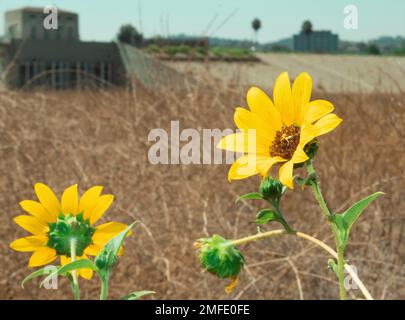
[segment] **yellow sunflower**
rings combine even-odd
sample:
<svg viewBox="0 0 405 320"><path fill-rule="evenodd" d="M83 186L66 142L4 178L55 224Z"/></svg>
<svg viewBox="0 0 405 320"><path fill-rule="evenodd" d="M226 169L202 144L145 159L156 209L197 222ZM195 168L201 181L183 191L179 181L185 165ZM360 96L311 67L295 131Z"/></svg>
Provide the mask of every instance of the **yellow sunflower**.
<svg viewBox="0 0 405 320"><path fill-rule="evenodd" d="M128 226L117 222L109 222L95 227L94 225L112 204L114 197L108 194L101 195L103 187L95 186L88 190L79 198L76 184L69 187L64 191L60 202L52 190L44 184L38 182L35 186L35 192L39 201L27 200L22 201L19 206L30 215L21 215L14 218L15 223L33 235L18 239L11 243L10 247L14 250L22 252L33 252L29 262L29 267L36 267L52 263L59 255L62 266L71 262L71 241L74 240L77 260L85 258L89 255L96 256L108 241L122 231ZM86 279L92 279L93 271L89 269L80 269L77 274Z"/></svg>
<svg viewBox="0 0 405 320"><path fill-rule="evenodd" d="M296 79L291 89L288 73L284 71L276 80L273 95L274 103L260 88L252 87L247 94L247 102L251 111L244 108L236 108L234 120L240 132L223 137L217 147L225 150L244 153L242 157L238 158L229 170L228 179L232 180L243 179L256 174L266 177L273 166L278 163L282 163L279 170L279 180L293 190L293 172L294 164L304 163L309 158L304 150L305 146L316 138L335 129L343 121L335 114L331 113L334 109L333 105L325 100L318 100L310 101L312 86L312 78L306 73L301 73Z"/></svg>

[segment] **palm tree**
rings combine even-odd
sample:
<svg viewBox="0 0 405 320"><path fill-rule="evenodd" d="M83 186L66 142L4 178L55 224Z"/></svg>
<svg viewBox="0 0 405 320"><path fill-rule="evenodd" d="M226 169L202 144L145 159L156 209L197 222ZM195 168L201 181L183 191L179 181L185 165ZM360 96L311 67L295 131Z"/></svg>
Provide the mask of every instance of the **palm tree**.
<svg viewBox="0 0 405 320"><path fill-rule="evenodd" d="M303 22L302 27L302 32L307 35L309 35L312 31L312 23L308 20L307 20Z"/></svg>
<svg viewBox="0 0 405 320"><path fill-rule="evenodd" d="M257 45L258 39L258 32L259 30L262 26L261 21L257 18L255 18L252 22L252 27L255 33L256 43Z"/></svg>

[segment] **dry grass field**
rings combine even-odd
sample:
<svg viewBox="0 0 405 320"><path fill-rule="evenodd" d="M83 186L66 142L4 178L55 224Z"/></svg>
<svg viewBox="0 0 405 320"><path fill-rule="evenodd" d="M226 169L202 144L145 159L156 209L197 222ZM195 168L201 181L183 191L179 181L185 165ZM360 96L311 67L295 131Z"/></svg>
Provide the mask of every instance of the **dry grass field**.
<svg viewBox="0 0 405 320"><path fill-rule="evenodd" d="M255 213L265 204L258 202L234 203L237 195L255 190L259 182L258 177L243 181L227 183L228 165L151 165L148 161L148 132L154 128L170 129L170 120L179 120L182 128L234 128L232 117L235 105L245 105L246 80L240 86L225 81L213 80L207 75L201 85L190 86L182 91L151 92L120 89L64 92L0 92L0 267L0 299L71 299L69 284L63 278L57 291L38 289L38 282L34 281L22 289L19 282L30 272L27 268L29 254L12 252L8 243L26 234L11 221L13 217L22 213L18 205L21 200L34 198L33 186L37 181L45 182L60 194L65 187L77 182L82 191L93 185L105 185L105 192L114 193L116 200L103 219L129 223L135 220L141 221L125 244L125 255L121 257L111 280L111 298L117 298L131 291L149 289L157 292L153 299L300 299L299 284L305 299L335 299L339 297L336 277L327 270L327 256L306 242L293 238L271 239L241 247L247 262L238 286L229 297L224 292L225 282L201 271L193 246L195 239L216 233L228 238L242 237L256 232ZM350 263L357 267L360 277L376 299L405 299L405 144L405 105L404 78L397 78L398 90L390 94L380 90L353 93L337 92L320 86L317 71L309 70L318 82L316 96L325 98L335 103L336 113L345 120L336 131L320 139L321 146L316 162L322 187L332 209L338 212L367 194L380 190L387 193L370 206L352 232L347 254ZM316 236L333 246L329 228L309 189L297 188L284 197L282 204L286 217L296 229ZM84 299L97 299L99 292L97 279L81 282ZM268 91L275 75L282 65L269 75L268 84L262 88ZM350 290L351 298L361 298L360 290ZM260 76L264 79L267 71L263 70Z"/></svg>

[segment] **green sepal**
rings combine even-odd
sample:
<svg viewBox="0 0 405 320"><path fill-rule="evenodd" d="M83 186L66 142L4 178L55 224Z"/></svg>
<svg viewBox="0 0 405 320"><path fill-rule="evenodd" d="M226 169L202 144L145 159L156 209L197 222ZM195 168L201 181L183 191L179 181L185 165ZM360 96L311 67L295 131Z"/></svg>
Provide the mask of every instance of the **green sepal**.
<svg viewBox="0 0 405 320"><path fill-rule="evenodd" d="M314 183L316 183L316 181L317 177L315 173L311 173L313 174L310 174L305 178L296 177L295 179L298 185L302 187L309 186L310 186Z"/></svg>
<svg viewBox="0 0 405 320"><path fill-rule="evenodd" d="M274 205L278 205L282 196L286 190L286 188L281 182L276 179L273 179L273 178L269 176L262 180L262 181L259 188L260 192L265 200L267 200L270 204Z"/></svg>
<svg viewBox="0 0 405 320"><path fill-rule="evenodd" d="M75 215L70 214L66 215L59 215L57 221L49 224L48 241L47 246L55 249L58 255L64 255L68 257L71 257L70 246L70 242L72 238L76 239L76 256L82 256L86 248L91 244L93 235L95 231L95 228L91 226L89 220L84 220L83 213Z"/></svg>
<svg viewBox="0 0 405 320"><path fill-rule="evenodd" d="M239 202L241 200L262 200L264 199L263 195L259 192L251 192L253 193L248 193L240 196L237 198L235 202Z"/></svg>
<svg viewBox="0 0 405 320"><path fill-rule="evenodd" d="M109 273L109 272L114 266L116 262L118 255L119 250L125 238L130 231L132 227L137 223L134 222L124 230L114 237L107 242L103 248L95 258L95 265L98 267L100 276L102 276Z"/></svg>
<svg viewBox="0 0 405 320"><path fill-rule="evenodd" d="M88 259L80 259L67 264L58 268L56 272L54 272L49 275L41 282L40 287L42 287L43 286L45 282L49 281L52 277L61 275L65 275L72 271L82 269L91 269L97 272L99 271L95 264L90 260Z"/></svg>
<svg viewBox="0 0 405 320"><path fill-rule="evenodd" d="M49 269L46 268L48 267L44 267L40 269L33 272L23 279L22 284L21 282L21 286L24 290L24 285L29 281L35 278L43 276L48 275L50 274ZM59 267L58 267L56 268L61 268Z"/></svg>
<svg viewBox="0 0 405 320"><path fill-rule="evenodd" d="M316 139L312 140L309 144L307 144L304 150L307 155L309 159L310 160L314 159L318 151L319 147L319 146Z"/></svg>
<svg viewBox="0 0 405 320"><path fill-rule="evenodd" d="M225 239L218 235L214 235L210 238L205 238L199 239L197 247L200 247L200 252L199 257L202 268L216 275L220 278L234 278L238 276L244 264L244 258L240 251L235 247L231 241Z"/></svg>
<svg viewBox="0 0 405 320"><path fill-rule="evenodd" d="M120 300L137 300L145 296L154 294L157 292L152 291L145 290L141 291L133 292L121 298Z"/></svg>
<svg viewBox="0 0 405 320"><path fill-rule="evenodd" d="M349 234L352 227L366 208L372 202L378 197L385 193L381 192L377 192L369 196L368 196L357 202L344 212L340 214L333 215L333 220L338 229L339 233L339 246L344 249L346 246L349 238Z"/></svg>

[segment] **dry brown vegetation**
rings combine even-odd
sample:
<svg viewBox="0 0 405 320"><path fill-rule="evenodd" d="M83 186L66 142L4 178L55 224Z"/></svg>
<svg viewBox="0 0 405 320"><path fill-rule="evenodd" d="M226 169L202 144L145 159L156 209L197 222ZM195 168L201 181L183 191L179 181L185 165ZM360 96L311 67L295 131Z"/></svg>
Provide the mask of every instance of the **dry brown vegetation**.
<svg viewBox="0 0 405 320"><path fill-rule="evenodd" d="M232 116L235 105L245 105L245 89L206 82L204 86L193 87L181 92L165 92L155 93L125 89L61 92L17 92L5 91L0 93L0 205L1 209L0 242L0 299L71 299L68 283L63 279L57 292L37 288L37 282L29 283L24 291L19 283L31 271L27 269L28 254L14 252L8 247L11 241L26 234L12 222L12 217L23 213L18 204L22 199L34 199L33 184L39 181L47 183L58 193L71 184L78 183L81 191L95 184L105 185L105 191L116 195L115 202L102 221L114 220L129 223L135 220L142 222L125 244L126 253L119 261L111 281L111 298L117 298L131 291L145 289L156 290L156 299L299 299L298 281L305 299L339 298L336 278L327 269L327 255L302 240L291 238L270 239L242 247L247 263L238 286L231 296L225 295L224 286L228 283L201 271L193 246L195 239L216 233L228 238L242 237L256 232L255 213L265 204L258 202L235 203L236 195L257 190L259 177L229 184L226 180L228 165L151 165L146 155L151 144L146 138L153 127L169 129L171 120L179 120L182 128L233 128ZM331 207L338 212L365 195L381 189L386 194L369 207L353 231L347 253L350 263L355 265L363 281L376 299L405 299L405 239L404 235L405 203L404 199L405 181L404 141L405 137L405 94L342 94L318 92L314 94L334 102L337 114L345 120L336 131L320 139L321 147L316 162L322 187ZM295 228L318 237L333 246L328 226L308 189L302 190L298 187L284 198L282 204L286 217ZM99 290L98 281L81 281L83 298L97 299ZM351 290L350 296L361 298L360 290Z"/></svg>

